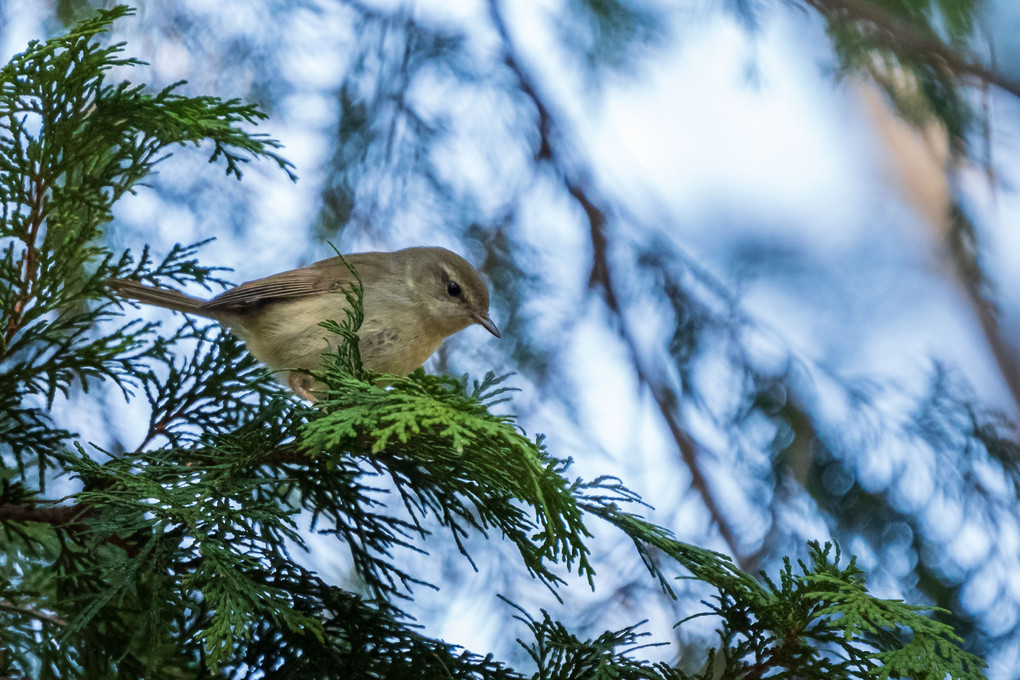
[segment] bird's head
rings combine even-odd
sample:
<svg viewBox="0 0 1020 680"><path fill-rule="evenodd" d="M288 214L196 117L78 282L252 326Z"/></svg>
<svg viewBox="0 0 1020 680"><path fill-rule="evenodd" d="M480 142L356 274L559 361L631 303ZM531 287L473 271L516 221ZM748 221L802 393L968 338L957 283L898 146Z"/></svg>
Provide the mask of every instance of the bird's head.
<svg viewBox="0 0 1020 680"><path fill-rule="evenodd" d="M486 283L472 265L460 256L443 248L433 247L407 248L409 285L413 291L413 299L421 306L429 326L444 337L455 333L476 322L498 338L501 332L489 317L489 296Z"/></svg>

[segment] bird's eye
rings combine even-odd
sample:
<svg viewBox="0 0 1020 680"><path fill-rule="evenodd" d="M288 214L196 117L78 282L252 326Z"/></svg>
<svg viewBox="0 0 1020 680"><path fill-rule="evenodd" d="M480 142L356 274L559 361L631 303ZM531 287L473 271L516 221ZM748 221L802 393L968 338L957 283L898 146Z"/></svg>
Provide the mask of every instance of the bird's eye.
<svg viewBox="0 0 1020 680"><path fill-rule="evenodd" d="M462 292L460 285L454 281L450 281L447 285L447 290L448 294L452 297L459 297Z"/></svg>

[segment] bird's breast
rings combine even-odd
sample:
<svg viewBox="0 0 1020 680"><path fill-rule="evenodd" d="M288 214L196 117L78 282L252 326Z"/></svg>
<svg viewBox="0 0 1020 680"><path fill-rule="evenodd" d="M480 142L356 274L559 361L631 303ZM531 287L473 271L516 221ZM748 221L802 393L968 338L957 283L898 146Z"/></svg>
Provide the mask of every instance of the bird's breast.
<svg viewBox="0 0 1020 680"><path fill-rule="evenodd" d="M437 348L443 338L432 337L411 325L398 328L384 325L369 324L367 319L359 332L359 348L364 366L370 371L398 375L406 375L422 365Z"/></svg>
<svg viewBox="0 0 1020 680"><path fill-rule="evenodd" d="M327 351L335 351L342 341L342 337L318 326L324 320L345 321L347 305L346 297L337 293L270 304L254 313L243 315L221 315L220 319L229 326L234 334L241 338L255 357L275 369L316 369L322 364L322 354ZM427 331L416 310L380 308L366 293L364 320L359 330L359 349L364 367L370 371L404 376L421 366L438 347L444 336Z"/></svg>
<svg viewBox="0 0 1020 680"><path fill-rule="evenodd" d="M318 326L327 319L341 320L345 318L346 298L342 295L329 294L271 303L253 312L242 315L222 315L222 319L231 329L234 334L244 340L249 350L254 356L274 369L316 369L321 363L322 353L338 345L340 337Z"/></svg>

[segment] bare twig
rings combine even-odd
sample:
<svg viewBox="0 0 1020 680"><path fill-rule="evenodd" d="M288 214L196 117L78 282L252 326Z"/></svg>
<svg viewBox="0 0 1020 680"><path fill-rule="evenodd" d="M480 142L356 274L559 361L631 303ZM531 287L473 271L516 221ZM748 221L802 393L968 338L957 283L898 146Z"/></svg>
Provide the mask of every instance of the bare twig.
<svg viewBox="0 0 1020 680"><path fill-rule="evenodd" d="M37 273L39 253L37 242L46 218L44 206L46 193L50 190L48 183L39 175L33 181L33 203L27 219L27 231L23 240L25 247L20 263L21 277L18 293L14 300L13 308L3 335L3 342L0 346L0 361L4 358L12 341L22 326L24 315L31 301L32 289Z"/></svg>
<svg viewBox="0 0 1020 680"><path fill-rule="evenodd" d="M952 257L956 267L956 273L978 318L994 359L1018 410L1020 410L1020 362L1016 349L1009 344L1003 336L996 307L988 298L980 285L968 281L958 257Z"/></svg>
<svg viewBox="0 0 1020 680"><path fill-rule="evenodd" d="M12 602L5 600L0 600L0 609L27 616L43 622L51 623L60 626L66 626L66 621L53 614L35 609L19 606Z"/></svg>
<svg viewBox="0 0 1020 680"><path fill-rule="evenodd" d="M8 522L31 523L42 523L57 527L68 527L75 526L87 514L87 510L77 505L62 506L40 507L34 504L21 504L5 503L0 505L0 523Z"/></svg>
<svg viewBox="0 0 1020 680"><path fill-rule="evenodd" d="M0 524L11 522L47 524L58 530L77 533L90 530L85 520L94 514L94 509L82 504L61 506L39 507L37 503L16 504L10 503L0 504ZM139 547L136 541L130 537L123 537L109 534L104 540L123 549L132 557L138 553Z"/></svg>
<svg viewBox="0 0 1020 680"><path fill-rule="evenodd" d="M962 79L968 78L993 85L1020 98L1020 84L996 71L964 58L931 31L923 28L868 0L805 0L806 4L814 8L829 21L855 22L868 25L874 29L872 36L894 52L911 58L940 70L947 70Z"/></svg>

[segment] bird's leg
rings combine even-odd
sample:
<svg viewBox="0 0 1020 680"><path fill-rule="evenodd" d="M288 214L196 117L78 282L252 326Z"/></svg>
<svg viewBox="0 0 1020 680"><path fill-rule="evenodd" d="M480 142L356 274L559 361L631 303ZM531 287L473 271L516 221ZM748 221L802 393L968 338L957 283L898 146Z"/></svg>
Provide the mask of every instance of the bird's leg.
<svg viewBox="0 0 1020 680"><path fill-rule="evenodd" d="M314 379L308 374L293 371L288 374L288 385L296 395L308 401L313 402L317 400L309 388L313 385Z"/></svg>

